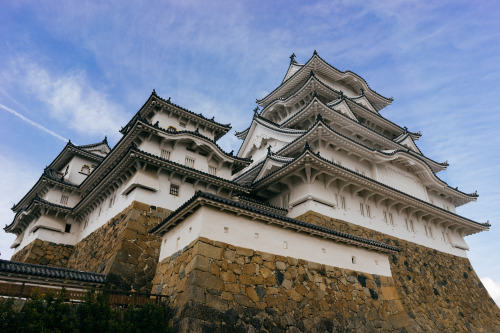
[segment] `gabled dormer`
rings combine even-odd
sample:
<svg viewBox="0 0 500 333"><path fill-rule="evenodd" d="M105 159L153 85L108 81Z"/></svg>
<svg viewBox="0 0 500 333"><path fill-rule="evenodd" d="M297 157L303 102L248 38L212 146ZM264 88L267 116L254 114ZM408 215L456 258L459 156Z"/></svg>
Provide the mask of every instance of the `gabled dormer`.
<svg viewBox="0 0 500 333"><path fill-rule="evenodd" d="M298 64L295 60L295 56L290 57L292 60L287 71L284 81L278 87L265 97L257 101L260 106L265 107L270 103L276 99L286 97L304 82L312 70L321 77L327 79L327 84L343 86L345 91L349 95L348 91L352 91L350 97L355 95L363 89L367 99L377 112L392 102L392 98L388 98L381 95L371 89L363 78L356 74L350 71L340 71L326 62L314 51L313 56L303 65Z"/></svg>
<svg viewBox="0 0 500 333"><path fill-rule="evenodd" d="M129 132L137 118L141 118L154 125L168 130L177 131L198 131L198 132L214 141L216 141L231 129L230 124L222 124L215 121L213 116L211 119L207 118L202 114L195 113L180 106L173 103L170 98L164 99L158 96L154 90L146 102L126 126L120 132L124 135Z"/></svg>
<svg viewBox="0 0 500 333"><path fill-rule="evenodd" d="M398 137L399 138L394 139L394 141L405 147L406 147L419 154L423 154L415 143L410 134L411 133L405 133Z"/></svg>

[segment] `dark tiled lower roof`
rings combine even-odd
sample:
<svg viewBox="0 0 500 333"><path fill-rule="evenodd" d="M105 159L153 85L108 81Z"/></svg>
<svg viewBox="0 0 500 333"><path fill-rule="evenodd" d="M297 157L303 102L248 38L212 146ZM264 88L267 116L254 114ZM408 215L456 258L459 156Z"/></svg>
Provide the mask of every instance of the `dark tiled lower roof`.
<svg viewBox="0 0 500 333"><path fill-rule="evenodd" d="M2 260L0 258L0 273L22 274L30 276L44 278L67 279L74 281L103 284L106 282L105 275L103 274L94 273L62 268L58 268L49 266L32 264Z"/></svg>
<svg viewBox="0 0 500 333"><path fill-rule="evenodd" d="M268 211L240 202L221 197L207 192L197 191L193 197L192 197L154 228L149 231L150 233L154 233L169 221L177 216L182 211L192 203L199 198L204 198L216 202L242 209L288 223L334 236L335 238L348 240L371 246L388 251L397 252L401 251L398 247L392 246L375 240L369 239L346 233L309 223Z"/></svg>

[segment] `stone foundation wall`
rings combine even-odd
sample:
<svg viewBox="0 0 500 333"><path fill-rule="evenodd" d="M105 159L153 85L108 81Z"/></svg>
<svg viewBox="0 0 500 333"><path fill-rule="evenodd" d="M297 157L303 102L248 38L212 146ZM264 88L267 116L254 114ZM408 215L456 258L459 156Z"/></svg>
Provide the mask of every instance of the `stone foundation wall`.
<svg viewBox="0 0 500 333"><path fill-rule="evenodd" d="M74 253L74 246L53 243L48 241L43 241L39 239L36 239L24 248L12 256L11 261L14 261L28 263L46 265L57 267L67 267L69 257Z"/></svg>
<svg viewBox="0 0 500 333"><path fill-rule="evenodd" d="M381 241L399 247L402 251L398 254L391 257L391 270L398 297L401 301L406 312L410 318L410 323L413 329L418 332L442 331L457 332L500 332L500 310L491 298L473 269L468 259L454 256L393 237L343 221L330 218L311 211L297 218L304 221L352 234Z"/></svg>
<svg viewBox="0 0 500 333"><path fill-rule="evenodd" d="M160 237L148 234L148 231L159 223L171 212L158 207L154 207L134 201L131 205L104 225L92 233L76 245L73 253L69 259L67 267L69 268L107 274L108 282L123 290L135 290L150 291L158 260L161 241Z"/></svg>
<svg viewBox="0 0 500 333"><path fill-rule="evenodd" d="M176 311L174 322L174 332L203 332L207 331L222 332L322 332L342 331L371 332L375 331L394 332L411 331L410 319L402 304L392 278L374 275L323 265L309 261L275 255L238 247L200 237L186 248L163 261L158 265L152 292L170 295L170 304Z"/></svg>

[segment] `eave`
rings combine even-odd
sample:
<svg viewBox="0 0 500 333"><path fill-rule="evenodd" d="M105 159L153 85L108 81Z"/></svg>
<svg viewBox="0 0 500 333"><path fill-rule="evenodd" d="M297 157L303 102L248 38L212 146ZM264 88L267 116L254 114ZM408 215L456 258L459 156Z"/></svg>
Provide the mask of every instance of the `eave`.
<svg viewBox="0 0 500 333"><path fill-rule="evenodd" d="M12 207L12 211L17 212L21 207L25 206L39 193L43 190L45 186L49 184L59 186L68 189L72 191L78 190L78 186L76 185L61 181L58 181L48 177L44 173L35 184L17 204Z"/></svg>
<svg viewBox="0 0 500 333"><path fill-rule="evenodd" d="M373 198L376 202L377 207L383 202L389 202L389 205L398 207L398 214L403 210L409 211L409 214L419 219L426 217L431 216L429 223L433 222L437 225L443 225L443 226L457 231L463 235L468 235L489 229L489 223L479 223L443 209L396 189L353 171L323 158L311 151L308 144L303 153L292 162L286 164L253 184L252 188L254 193L259 193L260 190L269 191L272 185L291 176L295 176L300 170L306 170L304 181L313 181L318 175L323 174L331 176L333 181L341 181L343 189L352 188L351 195L363 192L367 192L365 199Z"/></svg>
<svg viewBox="0 0 500 333"><path fill-rule="evenodd" d="M158 172L164 170L183 175L185 178L189 177L209 184L215 186L239 193L249 193L250 189L246 187L229 180L200 171L166 159L161 158L157 156L138 149L133 144L122 157L110 169L105 176L103 181L93 188L74 208L74 215L88 214L88 210L92 210L92 205L99 195L106 195L106 190L112 192L121 185L117 184L125 182L128 177L122 180L123 173L131 168L143 167L147 164L158 168Z"/></svg>
<svg viewBox="0 0 500 333"><path fill-rule="evenodd" d="M200 113L200 115L171 102L170 98L166 100L158 96L154 90L145 103L139 110L129 123L120 131L122 134L126 134L137 116L148 119L148 114L158 112L164 108L171 112L204 125L205 127L213 129L216 133L214 137L216 141L231 129L231 124L222 124L207 118Z"/></svg>
<svg viewBox="0 0 500 333"><path fill-rule="evenodd" d="M379 143L381 146L385 146L389 149L407 151L408 148L386 137L357 121L352 119L344 114L325 104L317 98L313 98L310 102L297 112L297 117L300 112L300 117L310 117L310 115L316 116L322 112L324 117L330 116L336 118L334 119L340 123L344 123L343 127L351 127L355 128L356 132L361 134L365 137L369 138L375 142ZM421 155L415 152L414 155L419 158L425 160L433 172L438 172L446 169L447 164L439 163L423 155ZM289 118L282 126L290 125L293 118Z"/></svg>
<svg viewBox="0 0 500 333"><path fill-rule="evenodd" d="M348 244L354 246L361 247L380 252L391 253L396 253L400 251L399 248L377 241L353 235L322 227L260 209L240 202L227 199L209 193L198 191L195 195L170 215L157 226L150 231L151 233L162 236L170 229L179 224L197 209L202 206L210 206L215 208L251 218L253 220L262 221L263 223L274 224L284 228L288 228L314 236L328 239Z"/></svg>

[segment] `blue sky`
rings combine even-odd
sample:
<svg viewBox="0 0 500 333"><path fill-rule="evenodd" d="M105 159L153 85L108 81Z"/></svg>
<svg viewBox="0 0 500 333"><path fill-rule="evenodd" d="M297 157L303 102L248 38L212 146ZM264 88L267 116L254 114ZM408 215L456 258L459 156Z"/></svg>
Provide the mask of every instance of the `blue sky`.
<svg viewBox="0 0 500 333"><path fill-rule="evenodd" d="M449 161L450 167L439 175L442 179L466 192L479 191L479 201L460 207L459 213L476 221L492 223L491 231L465 238L471 248L469 258L493 297L500 303L500 262L496 254L500 253L500 215L498 205L500 197L500 143L497 132L500 122L499 102L500 90L500 5L493 1L441 1L437 3L414 1L308 1L150 1L126 3L122 1L0 1L0 182L0 225L9 224L14 216L9 208L23 196L69 139L76 144L95 143L107 135L112 146L119 140L119 131L145 101L154 87L159 95L187 108L233 126L233 131L221 140L221 146L227 150L237 150L240 143L232 134L249 126L256 100L263 97L280 83L287 69L290 54L294 51L299 62L306 62L315 50L329 63L342 70L351 70L363 77L373 89L385 96L394 96L394 103L382 111L382 115L412 131L421 131L423 136L417 143L425 154L438 161ZM10 258L13 236L2 231L0 239L1 258Z"/></svg>

